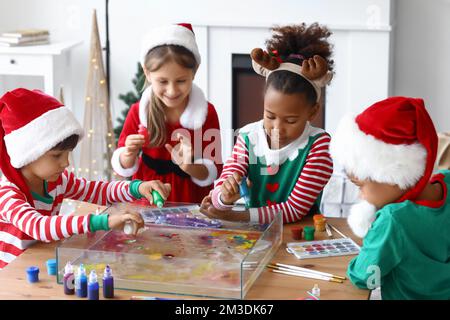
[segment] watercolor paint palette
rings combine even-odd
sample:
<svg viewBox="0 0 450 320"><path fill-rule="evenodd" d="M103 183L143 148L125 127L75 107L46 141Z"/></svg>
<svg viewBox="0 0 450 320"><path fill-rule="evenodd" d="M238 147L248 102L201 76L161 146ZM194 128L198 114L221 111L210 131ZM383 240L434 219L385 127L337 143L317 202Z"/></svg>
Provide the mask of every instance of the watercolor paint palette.
<svg viewBox="0 0 450 320"><path fill-rule="evenodd" d="M348 238L339 238L341 239L321 240L306 242L293 242L287 243L287 247L286 250L297 258L300 259L316 258L337 256L350 255L355 255L360 252L360 248L352 239Z"/></svg>

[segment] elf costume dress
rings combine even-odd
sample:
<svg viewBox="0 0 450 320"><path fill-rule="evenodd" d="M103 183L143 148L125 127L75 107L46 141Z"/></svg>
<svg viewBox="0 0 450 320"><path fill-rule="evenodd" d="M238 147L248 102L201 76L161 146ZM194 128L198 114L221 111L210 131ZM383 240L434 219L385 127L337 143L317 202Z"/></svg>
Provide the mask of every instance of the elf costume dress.
<svg viewBox="0 0 450 320"><path fill-rule="evenodd" d="M360 254L350 262L347 273L352 283L361 288L373 289L380 286L382 299L450 299L450 199L448 193L450 178L450 171L444 171L432 176L437 150L437 134L431 119L426 110L422 99L399 97L392 97L376 103L355 117L351 116L344 117L337 129L330 147L334 160L342 164L347 173L362 181L368 180L397 186L406 192L397 200L378 208L367 202L362 202L352 208L348 221L350 226L355 234L364 238ZM438 200L425 200L420 198L425 187L436 183L442 186L442 198Z"/></svg>
<svg viewBox="0 0 450 320"><path fill-rule="evenodd" d="M220 187L226 179L235 172L247 177L252 182L252 186L249 190L250 194L248 206L250 213L250 220L262 223L267 223L273 220L275 214L281 211L284 223L297 221L310 212L319 212L320 198L323 188L328 181L333 171L333 164L328 151L330 136L323 130L307 124L302 135L288 145L280 149L270 149L262 120L243 127L240 131L231 156L226 162L222 173L216 184L211 198L217 209L227 208L220 201Z"/></svg>

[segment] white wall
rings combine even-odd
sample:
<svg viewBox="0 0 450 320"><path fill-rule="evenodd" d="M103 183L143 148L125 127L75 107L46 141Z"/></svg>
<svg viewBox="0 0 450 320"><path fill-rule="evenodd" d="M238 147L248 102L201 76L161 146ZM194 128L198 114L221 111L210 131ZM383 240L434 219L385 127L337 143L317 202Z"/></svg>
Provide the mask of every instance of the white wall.
<svg viewBox="0 0 450 320"><path fill-rule="evenodd" d="M346 48L338 48L340 57L336 59L336 69L342 69L346 59L355 59L344 54L354 49L370 58L380 56L385 58L385 53L366 52L364 44L354 48L360 40L356 31L353 35L346 34L348 30L359 31L373 30L373 34L362 42L379 41L389 36L390 24L390 0L285 0L281 2L276 0L245 0L214 1L202 0L185 1L181 0L171 0L167 6L167 2L139 0L133 1L134 6L130 6L129 2L111 0L110 5L112 80L112 88L113 106L117 114L126 105L117 99L118 94L126 92L131 89L131 80L135 72L140 43L140 36L151 27L162 24L181 22L189 22L193 24L197 34L203 61L195 81L205 92L221 113L221 128L231 128L231 98L217 101L217 91L211 91L210 85L212 78L220 79L229 72L228 61L212 60L211 53L221 49L228 50L234 43L234 39L241 36L236 28L261 28L253 33L255 37L248 41L249 53L254 43L261 46L270 35L269 28L276 24L283 24L318 21L324 23L337 32L336 36L347 39ZM362 92L362 94L349 97L344 105L340 107L342 111L353 109L383 96ZM339 112L336 108L327 115L327 121L330 125L330 131L334 129ZM378 87L385 82L377 77L371 79L372 92L379 92ZM359 72L360 68L353 70L355 77L347 80L350 86L360 82ZM381 59L369 65L375 70L389 59ZM224 89L232 84L224 83ZM389 49L381 45L380 50ZM216 39L217 35L225 38ZM336 90L346 90L341 87ZM359 36L366 36L362 32ZM330 89L331 95L334 89Z"/></svg>
<svg viewBox="0 0 450 320"><path fill-rule="evenodd" d="M179 22L190 22L196 26L221 26L225 28L233 26L247 27L252 19L252 25L267 28L275 24L297 23L301 21L309 22L326 20L331 27L340 29L383 28L389 25L390 0L384 0L285 0L281 2L276 0L245 0L216 1L200 0L186 1L182 0L160 1L134 0L130 1L110 0L111 85L112 111L114 120L125 106L117 97L120 93L124 93L132 89L131 81L136 70L141 36L147 30L156 25ZM37 1L23 0L0 0L0 31L21 28L45 28L50 29L53 41L70 38L85 41L73 51L71 80L74 97L74 112L80 120L83 116L83 104L87 71L92 9L97 8L100 35L103 42L105 35L105 0L41 0ZM37 79L13 78L9 77L0 85L0 89L8 89L22 85L30 87L43 87L42 81ZM208 93L207 76L206 66L209 57L205 54L204 61L196 81ZM206 51L205 44L200 43L201 50Z"/></svg>
<svg viewBox="0 0 450 320"><path fill-rule="evenodd" d="M333 12L332 21L335 26L344 26L350 21L357 25L388 25L389 19L388 14L377 15L377 11L382 12L389 12L388 1L358 1L344 0L321 0L317 1L299 0L285 0L282 7L277 0L269 0L262 4L257 0L237 1L209 1L205 0L175 1L176 5L169 5L164 1L134 0L130 1L110 0L110 21L112 76L112 98L113 116L118 115L124 104L117 99L118 94L126 92L131 89L131 80L135 73L140 35L151 26L163 23L186 21L199 25L227 26L231 22L244 27L250 15L262 26L292 22L321 20L326 13ZM392 35L394 56L391 94L415 96L424 98L438 131L450 130L448 104L450 97L448 86L450 82L450 42L448 30L450 30L450 0L395 0L396 9L393 18L394 31ZM82 120L84 93L86 83L92 9L97 8L100 34L103 41L105 36L104 0L41 0L37 1L25 0L0 0L0 31L26 27L49 28L53 39L77 39L85 41L82 45L75 48L72 57L72 73L71 80L74 97L74 110L78 118ZM8 89L24 84L33 87L44 87L42 81L37 79L7 77L0 85ZM255 5L269 9L255 13ZM337 68L341 61L336 56ZM205 83L201 78L196 82ZM237 3L241 9L237 10Z"/></svg>
<svg viewBox="0 0 450 320"><path fill-rule="evenodd" d="M93 10L97 9L97 17L101 41L104 43L105 27L105 10L104 0L13 0L0 0L0 32L11 30L29 28L42 28L50 30L51 41L58 41L71 40L82 41L82 43L71 50L70 59L70 77L63 82L66 92L70 90L72 97L71 109L82 124L84 116L84 106L88 68L88 62ZM19 87L34 88L44 90L44 83L42 77L5 76L0 78L0 96L6 91ZM77 165L78 163L80 148L76 147L73 158Z"/></svg>
<svg viewBox="0 0 450 320"><path fill-rule="evenodd" d="M84 100L88 66L88 58L90 45L91 22L93 9L97 10L100 36L103 42L105 32L104 13L104 0L41 0L37 1L25 0L0 0L0 32L17 29L30 28L44 28L50 31L52 41L73 40L79 40L84 42L71 50L71 76L67 83L71 85L73 97L72 108L78 119L82 121L84 113ZM0 88L2 95L4 90L9 90L21 86L32 88L44 89L43 79L39 77L24 77L8 76L3 78Z"/></svg>
<svg viewBox="0 0 450 320"><path fill-rule="evenodd" d="M395 57L393 93L397 95L414 96L423 98L438 131L450 131L450 25L450 0L434 0L430 1L418 0L396 0L395 36L394 53Z"/></svg>

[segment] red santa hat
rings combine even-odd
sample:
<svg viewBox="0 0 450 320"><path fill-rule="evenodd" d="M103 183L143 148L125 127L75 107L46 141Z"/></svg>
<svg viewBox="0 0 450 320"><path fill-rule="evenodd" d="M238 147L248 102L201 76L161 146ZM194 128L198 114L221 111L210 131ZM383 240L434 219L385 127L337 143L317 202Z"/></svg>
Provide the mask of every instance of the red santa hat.
<svg viewBox="0 0 450 320"><path fill-rule="evenodd" d="M157 46L168 45L176 45L181 46L192 52L198 64L201 64L201 59L193 30L192 25L187 23L178 23L180 24L158 27L153 29L143 38L141 46L140 61L142 67L145 67L145 59L149 51Z"/></svg>
<svg viewBox="0 0 450 320"><path fill-rule="evenodd" d="M426 110L422 99L402 97L392 97L376 103L368 108L356 117L346 116L340 123L331 142L330 149L333 159L341 164L346 172L361 180L369 180L382 183L394 184L407 191L397 202L416 199L424 189L432 174L437 152L437 133L430 117ZM362 213L352 210L349 223L356 235L364 236L374 219L376 210L372 210L372 214Z"/></svg>
<svg viewBox="0 0 450 320"><path fill-rule="evenodd" d="M10 165L15 168L21 168L37 159L66 138L74 134L81 136L83 135L83 129L71 111L60 102L54 98L38 90L29 90L21 88L8 92L0 98L0 117L3 134L2 139L8 155L10 159Z"/></svg>

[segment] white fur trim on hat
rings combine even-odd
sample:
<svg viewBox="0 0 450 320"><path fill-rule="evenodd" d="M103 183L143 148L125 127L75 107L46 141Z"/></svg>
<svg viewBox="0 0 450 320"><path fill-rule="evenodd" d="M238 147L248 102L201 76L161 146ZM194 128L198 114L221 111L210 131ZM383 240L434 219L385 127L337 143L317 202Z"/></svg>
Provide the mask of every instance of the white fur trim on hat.
<svg viewBox="0 0 450 320"><path fill-rule="evenodd" d="M192 52L198 64L201 64L201 59L194 33L186 27L178 25L170 25L168 26L164 26L152 29L142 40L140 56L140 62L142 67L146 66L145 65L145 59L149 51L154 48L158 46L165 45L176 45L184 47Z"/></svg>
<svg viewBox="0 0 450 320"><path fill-rule="evenodd" d="M135 174L138 170L139 166L139 162L137 157L134 165L130 168L125 168L121 165L120 160L120 154L124 152L126 150L125 146L120 148L116 149L113 153L111 160L112 167L114 171L118 174L123 177L130 177Z"/></svg>
<svg viewBox="0 0 450 320"><path fill-rule="evenodd" d="M59 143L73 134L79 135L81 140L84 133L81 126L71 111L66 107L60 107L49 111L20 128L11 132L4 137L6 148L11 160L11 165L15 168L20 168L36 160Z"/></svg>
<svg viewBox="0 0 450 320"><path fill-rule="evenodd" d="M347 221L353 232L357 236L361 238L365 237L372 224L375 220L377 210L375 206L366 201L361 201L351 207L350 211L350 215L348 216Z"/></svg>
<svg viewBox="0 0 450 320"><path fill-rule="evenodd" d="M204 180L200 180L193 177L191 177L191 180L196 184L201 187L206 187L213 184L214 181L217 177L217 168L213 161L209 159L196 159L193 164L201 164L205 166L207 168L208 172L208 176Z"/></svg>
<svg viewBox="0 0 450 320"><path fill-rule="evenodd" d="M332 158L343 166L347 174L351 174L361 180L365 180L369 179L381 183L385 183L398 185L401 189L405 190L416 185L424 173L426 161L426 150L420 143L395 145L386 143L376 138L361 131L353 116L345 116L341 121L336 131L331 140L330 147Z"/></svg>
<svg viewBox="0 0 450 320"><path fill-rule="evenodd" d="M189 100L185 110L182 114L180 118L180 123L183 127L188 129L195 130L201 128L205 122L207 117L208 111L208 103L206 99L202 90L196 85L192 83L192 88L189 96ZM148 106L151 99L152 90L150 85L143 93L141 99L139 103L139 119L141 124L147 127L147 118Z"/></svg>

